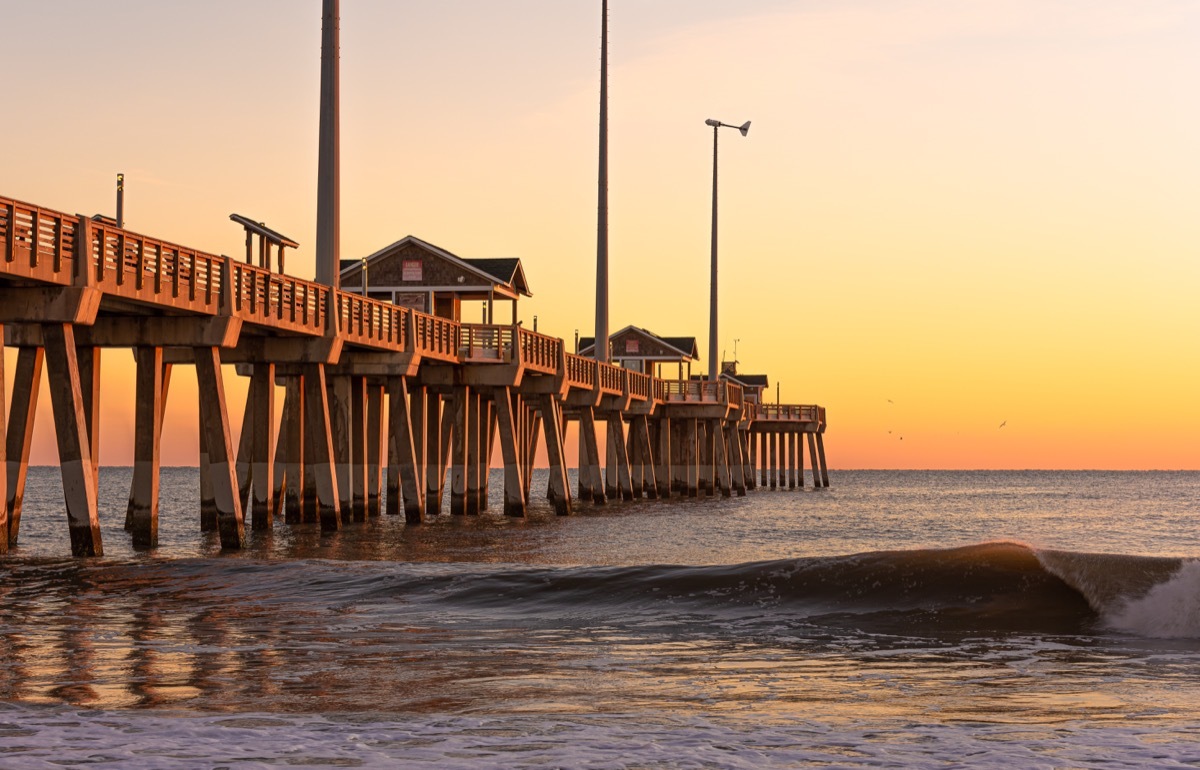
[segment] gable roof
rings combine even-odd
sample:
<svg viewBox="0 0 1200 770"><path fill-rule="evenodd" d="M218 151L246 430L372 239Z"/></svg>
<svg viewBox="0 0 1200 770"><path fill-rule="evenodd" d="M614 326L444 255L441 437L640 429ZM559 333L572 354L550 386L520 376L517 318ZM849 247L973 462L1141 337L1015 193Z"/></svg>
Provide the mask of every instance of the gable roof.
<svg viewBox="0 0 1200 770"><path fill-rule="evenodd" d="M699 355L695 337L662 337L646 329L632 325L628 325L622 329L609 335L611 340L629 332L643 335L676 351L684 360L699 360ZM579 355L594 354L595 337L581 337ZM629 356L614 355L614 358L628 358Z"/></svg>
<svg viewBox="0 0 1200 770"><path fill-rule="evenodd" d="M723 373L721 376L738 384L749 387L769 387L768 375L762 374L736 374Z"/></svg>
<svg viewBox="0 0 1200 770"><path fill-rule="evenodd" d="M519 258L481 259L465 259L414 236L409 235L365 257L368 269L371 263L385 258L406 245L415 245L442 259L451 262L476 275L487 283L500 283L511 287L517 292L526 296L532 296ZM361 266L363 259L340 259L340 275Z"/></svg>

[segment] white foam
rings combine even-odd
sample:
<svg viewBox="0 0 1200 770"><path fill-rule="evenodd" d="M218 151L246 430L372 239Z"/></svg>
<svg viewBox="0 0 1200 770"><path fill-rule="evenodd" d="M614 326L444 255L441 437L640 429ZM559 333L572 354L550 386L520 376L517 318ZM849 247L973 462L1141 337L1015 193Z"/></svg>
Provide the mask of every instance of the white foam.
<svg viewBox="0 0 1200 770"><path fill-rule="evenodd" d="M1106 614L1106 624L1113 629L1152 638L1200 638L1200 561L1188 561L1183 563L1177 572L1167 581L1155 586L1142 597L1126 601L1114 610Z"/></svg>

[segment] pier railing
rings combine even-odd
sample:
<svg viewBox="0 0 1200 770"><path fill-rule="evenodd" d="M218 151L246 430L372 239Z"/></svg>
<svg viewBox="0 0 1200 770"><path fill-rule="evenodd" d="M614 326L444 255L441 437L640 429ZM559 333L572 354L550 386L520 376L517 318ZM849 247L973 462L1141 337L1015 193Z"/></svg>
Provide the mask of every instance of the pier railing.
<svg viewBox="0 0 1200 770"><path fill-rule="evenodd" d="M521 357L523 365L528 369L547 374L557 374L559 370L559 361L562 350L563 343L561 339L528 330L519 327Z"/></svg>
<svg viewBox="0 0 1200 770"><path fill-rule="evenodd" d="M824 421L824 408L814 405L800 405L758 404L756 419L764 421L822 422Z"/></svg>
<svg viewBox="0 0 1200 770"><path fill-rule="evenodd" d="M766 405L747 400L740 386L725 381L663 380L573 354L564 354L563 340L516 326L464 324L351 292L336 291L326 286L132 232L106 220L68 214L0 197L0 274L58 285L86 284L123 299L207 315L231 314L250 324L303 335L319 336L330 332L330 311L336 314L338 333L349 343L372 349L416 353L422 357L453 363L516 363L518 354L523 368L535 373L564 376L569 387L659 403L725 404L742 411L742 420L785 421L824 424L824 408L814 405Z"/></svg>

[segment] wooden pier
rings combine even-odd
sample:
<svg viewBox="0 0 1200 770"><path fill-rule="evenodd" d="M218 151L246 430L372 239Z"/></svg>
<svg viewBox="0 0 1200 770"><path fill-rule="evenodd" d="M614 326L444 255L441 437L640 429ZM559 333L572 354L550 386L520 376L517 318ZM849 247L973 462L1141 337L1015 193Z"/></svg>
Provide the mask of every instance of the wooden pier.
<svg viewBox="0 0 1200 770"><path fill-rule="evenodd" d="M0 197L0 317L5 345L18 349L10 407L0 391L0 455L8 471L0 474L0 553L18 541L27 465L42 370L49 380L72 548L76 556L103 554L97 506L99 379L102 348L132 348L136 360L135 463L125 525L138 549L156 546L162 417L174 366L194 366L199 386L200 486L197 506L200 529L217 530L224 549L243 547L245 507L253 529L269 529L280 514L288 522L318 522L327 532L387 511L416 526L441 510L446 495L453 515L474 515L487 508L489 466L498 442L504 465L504 514L525 516L535 453L544 444L550 464L549 497L559 514L569 515L577 502L739 494L758 488L804 487L805 444L814 485L829 486L824 454L825 410L820 406L759 404L734 380L663 379L567 352L563 340L510 324L473 324L270 271L270 249L296 245L248 226L246 263L118 229L111 221L59 212ZM233 364L251 383L240 437L233 434L220 365ZM579 425L578 489L568 485L565 441L569 422ZM283 387L282 421L274 421L277 389ZM259 236L259 264L253 264L253 234Z"/></svg>

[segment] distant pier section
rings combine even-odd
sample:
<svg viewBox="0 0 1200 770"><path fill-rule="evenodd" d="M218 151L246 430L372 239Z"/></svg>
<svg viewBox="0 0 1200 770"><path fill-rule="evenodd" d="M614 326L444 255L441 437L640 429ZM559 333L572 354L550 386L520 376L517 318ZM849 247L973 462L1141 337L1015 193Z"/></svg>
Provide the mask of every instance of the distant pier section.
<svg viewBox="0 0 1200 770"><path fill-rule="evenodd" d="M743 494L748 490L804 487L806 460L814 486L829 486L824 450L825 410L821 406L764 404L765 376L740 375L731 363L715 381L690 376L696 345L631 326L611 336L611 365L568 345L517 322L517 302L531 293L519 259L464 259L411 235L362 260L342 260L339 290L283 274L284 252L298 244L248 217L231 216L246 229L246 260L210 254L122 229L112 219L72 215L0 197L0 317L5 345L18 349L11 404L0 391L0 454L7 472L0 474L0 554L18 542L26 473L42 370L49 381L72 550L78 556L103 554L97 502L101 350L131 348L136 359L135 458L125 526L137 548L156 547L162 416L174 367L194 366L199 387L199 528L218 531L223 548L238 549L245 543L245 517L253 529L269 529L277 516L288 522L318 522L328 532L385 512L417 525L441 511L447 496L451 515L477 515L488 507L488 470L498 447L504 468L503 513L523 517L533 494L546 494L562 516L580 502ZM221 365L230 364L251 381L240 436L232 431ZM530 489L535 452L544 446L551 470L548 490ZM576 424L579 456L577 488L568 483L566 444L570 423ZM463 320L464 303L480 305L480 324ZM282 387L282 420L274 420L278 386Z"/></svg>

